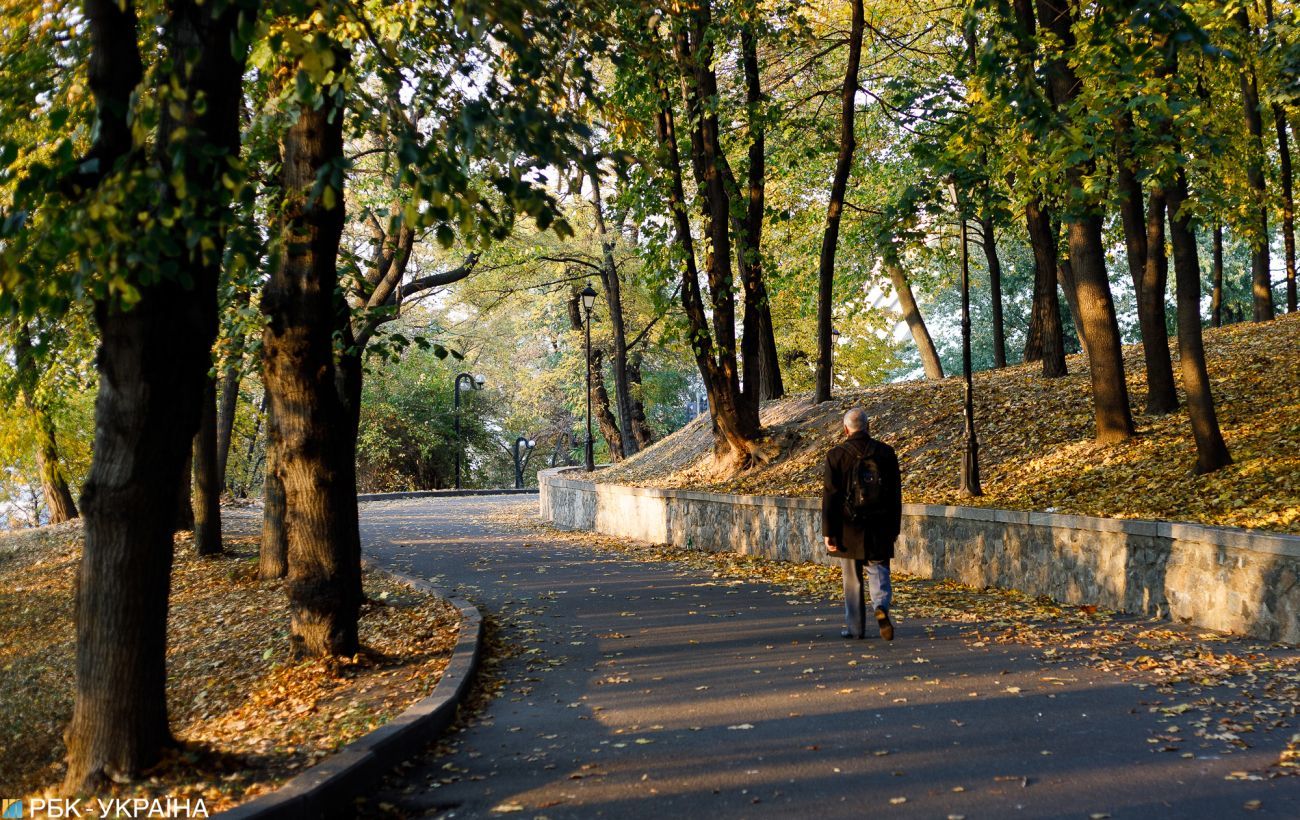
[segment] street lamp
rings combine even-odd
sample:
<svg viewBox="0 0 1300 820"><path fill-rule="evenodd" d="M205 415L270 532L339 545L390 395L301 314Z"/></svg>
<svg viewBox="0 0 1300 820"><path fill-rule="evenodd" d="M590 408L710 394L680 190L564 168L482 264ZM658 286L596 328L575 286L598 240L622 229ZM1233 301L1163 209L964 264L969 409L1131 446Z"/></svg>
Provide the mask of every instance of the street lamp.
<svg viewBox="0 0 1300 820"><path fill-rule="evenodd" d="M460 408L460 392L463 379L470 389L481 390L485 383L485 377L480 374L461 373L456 376L454 386L454 424L456 441L455 464L455 488L459 490L462 486L461 476L462 470L462 453L463 447L461 439Z"/></svg>
<svg viewBox="0 0 1300 820"><path fill-rule="evenodd" d="M524 487L523 466L527 456L531 453L537 443L533 440L521 435L515 440L513 451L515 470L515 489L521 489ZM521 457L520 448L522 444L525 449L525 453Z"/></svg>
<svg viewBox="0 0 1300 820"><path fill-rule="evenodd" d="M833 327L831 331L832 341L830 360L830 380L832 387L834 384L835 373L834 368L834 360L835 350L838 345L841 333L838 329Z"/></svg>
<svg viewBox="0 0 1300 820"><path fill-rule="evenodd" d="M592 380L591 353L591 311L594 305L597 293L588 282L580 294L585 312L586 358L586 430L585 453L585 468L588 473L594 471L594 456L592 436L591 403L591 384Z"/></svg>
<svg viewBox="0 0 1300 820"><path fill-rule="evenodd" d="M959 491L965 496L981 496L978 456L978 443L974 423L972 370L971 361L971 332L968 249L965 208L957 189L955 178L951 175L948 179L949 193L957 210L960 226L961 308L961 323L963 343L965 446L959 483Z"/></svg>

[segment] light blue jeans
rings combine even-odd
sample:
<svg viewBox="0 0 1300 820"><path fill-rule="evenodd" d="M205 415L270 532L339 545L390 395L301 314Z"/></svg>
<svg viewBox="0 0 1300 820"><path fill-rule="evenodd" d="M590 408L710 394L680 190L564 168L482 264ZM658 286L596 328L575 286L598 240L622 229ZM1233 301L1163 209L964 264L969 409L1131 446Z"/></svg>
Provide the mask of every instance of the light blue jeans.
<svg viewBox="0 0 1300 820"><path fill-rule="evenodd" d="M845 621L847 630L856 637L865 636L866 611L863 578L865 568L868 581L872 609L879 608L888 612L892 603L892 591L889 561L850 559L842 559L842 574L845 597Z"/></svg>

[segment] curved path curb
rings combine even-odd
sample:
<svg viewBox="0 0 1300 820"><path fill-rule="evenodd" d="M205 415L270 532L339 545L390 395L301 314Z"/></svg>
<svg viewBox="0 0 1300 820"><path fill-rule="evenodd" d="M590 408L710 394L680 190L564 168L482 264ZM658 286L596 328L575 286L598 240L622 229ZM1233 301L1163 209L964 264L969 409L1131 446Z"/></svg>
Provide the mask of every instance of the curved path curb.
<svg viewBox="0 0 1300 820"><path fill-rule="evenodd" d="M483 628L482 615L474 605L461 598L447 598L459 610L461 617L458 637L450 660L433 692L381 727L357 739L275 790L217 815L224 820L339 817L351 815L351 799L360 789L430 742L451 723L468 692L481 659ZM387 569L380 570L373 562L365 561L368 568L385 572L400 582L427 593L446 596L427 582Z"/></svg>

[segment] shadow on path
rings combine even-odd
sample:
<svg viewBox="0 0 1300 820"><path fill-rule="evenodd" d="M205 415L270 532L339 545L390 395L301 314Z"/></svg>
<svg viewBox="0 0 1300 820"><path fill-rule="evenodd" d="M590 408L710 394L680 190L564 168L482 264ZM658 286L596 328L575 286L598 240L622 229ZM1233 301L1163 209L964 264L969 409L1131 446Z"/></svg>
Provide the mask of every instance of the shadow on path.
<svg viewBox="0 0 1300 820"><path fill-rule="evenodd" d="M1215 817L1247 815L1246 801L1259 800L1268 817L1300 817L1300 779L1225 781L1233 771L1262 769L1274 761L1286 737L1230 754L1189 744L1163 753L1170 728L1149 711L1142 692L1112 675L1083 665L1042 664L1033 648L1013 645L971 646L952 623L901 618L898 641L842 641L837 602L794 597L769 585L710 578L667 564L637 562L541 533L518 532L489 518L519 500L502 497L380 502L362 507L362 535L367 555L474 601L519 649L498 667L504 685L479 716L465 722L443 750L410 762L364 803L375 814L461 818L515 814L527 817L858 817L879 813L892 817Z"/></svg>

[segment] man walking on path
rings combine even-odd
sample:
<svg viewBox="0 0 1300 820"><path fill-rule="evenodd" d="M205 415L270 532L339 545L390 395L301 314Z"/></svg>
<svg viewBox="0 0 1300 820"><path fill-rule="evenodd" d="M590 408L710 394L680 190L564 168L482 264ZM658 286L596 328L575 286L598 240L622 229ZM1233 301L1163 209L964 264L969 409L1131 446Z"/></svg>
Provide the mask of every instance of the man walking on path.
<svg viewBox="0 0 1300 820"><path fill-rule="evenodd" d="M843 420L846 439L828 452L824 480L822 519L824 541L830 555L841 559L845 602L846 627L840 632L843 638L865 638L865 618L863 576L865 567L870 587L870 596L881 635L885 640L893 640L894 629L888 615L892 598L889 564L901 524L901 476L896 454L892 447L870 437L868 429L868 416L863 408L853 408L846 413Z"/></svg>

